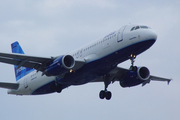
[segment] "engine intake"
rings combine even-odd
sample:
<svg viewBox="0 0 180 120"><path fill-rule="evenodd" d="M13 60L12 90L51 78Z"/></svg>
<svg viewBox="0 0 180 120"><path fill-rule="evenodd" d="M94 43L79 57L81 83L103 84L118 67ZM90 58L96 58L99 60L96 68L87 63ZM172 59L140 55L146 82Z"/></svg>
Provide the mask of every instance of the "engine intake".
<svg viewBox="0 0 180 120"><path fill-rule="evenodd" d="M74 58L70 55L67 55L63 57L62 62L63 66L67 69L72 69L74 67L75 63L75 62Z"/></svg>
<svg viewBox="0 0 180 120"><path fill-rule="evenodd" d="M148 68L144 67L139 67L137 70L137 74L140 79L143 80L148 80L150 76L150 72Z"/></svg>

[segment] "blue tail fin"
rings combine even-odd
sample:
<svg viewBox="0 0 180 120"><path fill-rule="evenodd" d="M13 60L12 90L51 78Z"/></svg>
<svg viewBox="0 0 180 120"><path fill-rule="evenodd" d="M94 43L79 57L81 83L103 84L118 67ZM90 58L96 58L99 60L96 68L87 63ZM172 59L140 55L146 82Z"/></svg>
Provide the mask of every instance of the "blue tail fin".
<svg viewBox="0 0 180 120"><path fill-rule="evenodd" d="M16 65L14 66L16 81L17 81L26 75L34 70L35 69L23 67L18 68ZM11 44L12 53L15 53L24 54L24 52L18 42L17 41Z"/></svg>

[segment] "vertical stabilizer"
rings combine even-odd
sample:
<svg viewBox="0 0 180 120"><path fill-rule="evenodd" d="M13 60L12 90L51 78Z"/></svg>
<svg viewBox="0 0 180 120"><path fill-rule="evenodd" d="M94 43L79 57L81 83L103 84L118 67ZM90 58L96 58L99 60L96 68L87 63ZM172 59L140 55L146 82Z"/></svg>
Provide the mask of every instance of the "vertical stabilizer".
<svg viewBox="0 0 180 120"><path fill-rule="evenodd" d="M23 67L19 67L19 69L16 65L14 66L16 81L17 81L26 75L34 70L35 69ZM24 52L18 42L17 41L11 44L12 53L24 54Z"/></svg>

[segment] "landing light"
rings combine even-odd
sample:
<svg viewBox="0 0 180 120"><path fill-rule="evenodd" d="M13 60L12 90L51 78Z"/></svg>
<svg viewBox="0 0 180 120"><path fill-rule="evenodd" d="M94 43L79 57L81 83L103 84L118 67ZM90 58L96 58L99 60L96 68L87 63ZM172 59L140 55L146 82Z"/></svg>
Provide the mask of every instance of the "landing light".
<svg viewBox="0 0 180 120"><path fill-rule="evenodd" d="M131 54L130 57L132 58L136 58L136 55Z"/></svg>
<svg viewBox="0 0 180 120"><path fill-rule="evenodd" d="M71 73L74 71L71 69L70 72Z"/></svg>

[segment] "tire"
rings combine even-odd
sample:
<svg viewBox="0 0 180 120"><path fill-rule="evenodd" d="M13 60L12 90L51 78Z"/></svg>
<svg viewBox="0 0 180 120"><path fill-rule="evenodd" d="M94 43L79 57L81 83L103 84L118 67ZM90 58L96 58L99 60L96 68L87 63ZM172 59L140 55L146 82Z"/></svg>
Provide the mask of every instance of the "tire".
<svg viewBox="0 0 180 120"><path fill-rule="evenodd" d="M110 91L108 91L104 94L106 94L106 100L110 100L112 95Z"/></svg>
<svg viewBox="0 0 180 120"><path fill-rule="evenodd" d="M99 95L100 99L104 99L105 97L105 91L103 90L101 91L100 91Z"/></svg>

